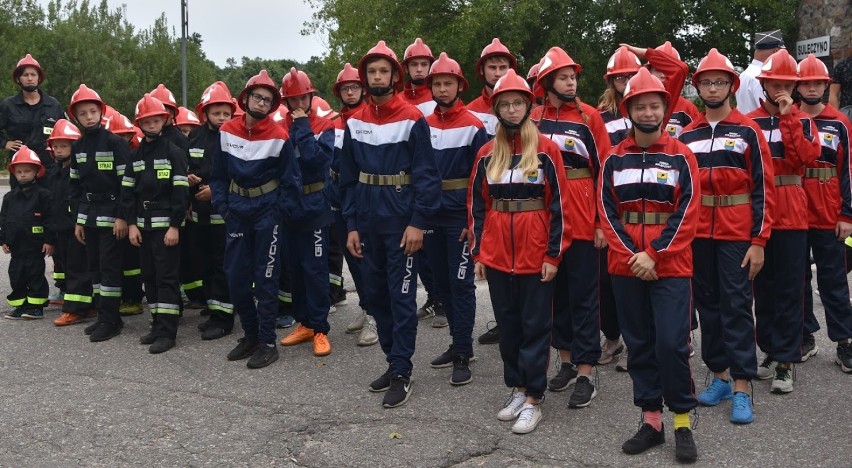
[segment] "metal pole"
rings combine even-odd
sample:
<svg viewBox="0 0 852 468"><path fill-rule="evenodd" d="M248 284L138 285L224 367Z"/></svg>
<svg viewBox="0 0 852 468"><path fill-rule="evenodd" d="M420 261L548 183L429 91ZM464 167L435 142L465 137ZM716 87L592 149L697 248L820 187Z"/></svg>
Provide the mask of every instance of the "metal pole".
<svg viewBox="0 0 852 468"><path fill-rule="evenodd" d="M188 32L188 0L181 0L181 17L182 29L181 52L182 82L182 104L185 108L187 105L187 58L186 47Z"/></svg>

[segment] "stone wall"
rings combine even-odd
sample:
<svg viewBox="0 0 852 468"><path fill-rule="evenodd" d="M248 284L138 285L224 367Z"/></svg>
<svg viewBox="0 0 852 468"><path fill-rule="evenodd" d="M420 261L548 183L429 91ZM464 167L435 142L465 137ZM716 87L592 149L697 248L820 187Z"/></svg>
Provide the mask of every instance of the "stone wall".
<svg viewBox="0 0 852 468"><path fill-rule="evenodd" d="M813 38L827 35L831 36L831 58L835 63L846 57L852 56L852 0L800 0L797 18L799 31L799 40ZM788 42L788 48L795 57L795 41ZM824 57L828 63L828 57Z"/></svg>

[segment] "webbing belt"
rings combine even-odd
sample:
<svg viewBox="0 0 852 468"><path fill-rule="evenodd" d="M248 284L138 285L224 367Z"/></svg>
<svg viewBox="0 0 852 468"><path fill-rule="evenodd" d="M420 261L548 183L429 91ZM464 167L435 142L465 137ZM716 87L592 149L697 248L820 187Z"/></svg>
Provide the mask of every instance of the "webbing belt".
<svg viewBox="0 0 852 468"><path fill-rule="evenodd" d="M541 210L545 209L544 201L540 199L534 200L492 200L492 209L503 212L521 212Z"/></svg>
<svg viewBox="0 0 852 468"><path fill-rule="evenodd" d="M701 206L718 206L722 207L729 206L742 205L750 203L750 194L742 193L743 194L723 195L701 195Z"/></svg>
<svg viewBox="0 0 852 468"><path fill-rule="evenodd" d="M622 215L622 224L665 224L672 213L664 212L624 212Z"/></svg>
<svg viewBox="0 0 852 468"><path fill-rule="evenodd" d="M250 188L244 188L239 186L232 180L230 184L230 191L245 197L254 198L271 192L279 187L279 180L273 179L259 186Z"/></svg>

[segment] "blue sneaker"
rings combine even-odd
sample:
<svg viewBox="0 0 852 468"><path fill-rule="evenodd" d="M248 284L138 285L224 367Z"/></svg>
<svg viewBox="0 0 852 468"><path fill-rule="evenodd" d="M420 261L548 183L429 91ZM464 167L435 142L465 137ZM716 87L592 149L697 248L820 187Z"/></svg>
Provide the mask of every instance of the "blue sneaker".
<svg viewBox="0 0 852 468"><path fill-rule="evenodd" d="M19 320L23 318L23 314L25 310L19 307L12 310L6 313L4 316L5 319L15 320Z"/></svg>
<svg viewBox="0 0 852 468"><path fill-rule="evenodd" d="M43 308L29 308L24 311L21 316L26 319L43 319L44 317Z"/></svg>
<svg viewBox="0 0 852 468"><path fill-rule="evenodd" d="M287 328L291 327L295 324L295 320L293 316L289 315L281 315L277 318L276 325L277 328Z"/></svg>
<svg viewBox="0 0 852 468"><path fill-rule="evenodd" d="M750 396L743 392L737 392L733 394L732 405L732 410L730 418L730 421L735 424L748 424L754 421Z"/></svg>
<svg viewBox="0 0 852 468"><path fill-rule="evenodd" d="M725 381L717 377L714 377L710 385L702 392L698 396L699 403L705 406L717 406L721 401L731 399L733 395L732 385L730 381Z"/></svg>

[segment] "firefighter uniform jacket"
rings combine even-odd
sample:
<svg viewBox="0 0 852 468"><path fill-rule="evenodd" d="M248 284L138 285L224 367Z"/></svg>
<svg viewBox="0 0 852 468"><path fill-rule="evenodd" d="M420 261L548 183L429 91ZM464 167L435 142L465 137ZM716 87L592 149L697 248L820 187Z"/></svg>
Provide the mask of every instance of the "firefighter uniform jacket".
<svg viewBox="0 0 852 468"><path fill-rule="evenodd" d="M431 140L439 173L442 181L441 201L439 211L432 219L432 224L439 226L467 226L467 195L469 178L477 154L480 148L488 141L488 137L480 120L467 111L460 99L455 104L445 112L440 112L440 108L436 107L435 112L425 118L431 133Z"/></svg>
<svg viewBox="0 0 852 468"><path fill-rule="evenodd" d="M37 153L45 167L53 166L53 162L46 151L46 140L50 135L57 120L63 118L64 111L57 100L39 88L38 92L41 97L40 102L32 106L24 101L22 92L6 98L0 103L0 148L4 148L9 140L20 140L29 148Z"/></svg>
<svg viewBox="0 0 852 468"><path fill-rule="evenodd" d="M852 224L852 194L849 189L852 185L852 173L849 162L852 134L852 124L848 118L829 104L814 120L818 133L817 138L821 145L821 152L819 158L806 166L803 183L808 203L808 228L834 230L839 220Z"/></svg>
<svg viewBox="0 0 852 468"><path fill-rule="evenodd" d="M358 105L353 108L345 106L341 109L338 115L331 120L334 127L335 136L334 143L334 154L330 170L330 175L331 181L326 191L333 210L336 211L341 209L341 200L339 183L340 179L340 162L346 125L346 121L353 115L366 105L363 99Z"/></svg>
<svg viewBox="0 0 852 468"><path fill-rule="evenodd" d="M401 94L405 100L419 109L424 116L429 116L436 110L437 104L433 99L432 93L430 87L423 85L416 85L407 80Z"/></svg>
<svg viewBox="0 0 852 468"><path fill-rule="evenodd" d="M539 168L527 174L516 169L521 159L521 146L520 135L514 135L512 142L514 153L509 169L504 171L499 179L492 179L487 176L487 167L493 154L493 140L484 145L478 153L470 179L470 188L468 196L468 226L474 237L471 253L475 261L502 272L516 274L540 274L543 262L558 266L572 239L566 176L560 151L554 142L543 135L539 135L538 150ZM500 205L518 205L514 202L530 203L541 202L541 208L533 210L502 209Z"/></svg>
<svg viewBox="0 0 852 468"><path fill-rule="evenodd" d="M120 200L121 184L130 156L129 146L126 141L110 132L100 125L97 129L84 131L83 136L72 144L72 157L69 175L71 184L70 204L77 207L76 220L77 224L89 227L113 228L116 218L128 221Z"/></svg>
<svg viewBox="0 0 852 468"><path fill-rule="evenodd" d="M490 139L495 135L498 118L494 115L492 110L491 95L486 92L488 88L484 87L480 96L467 104L467 110L477 117L483 124Z"/></svg>
<svg viewBox="0 0 852 468"><path fill-rule="evenodd" d="M695 104L681 96L678 95L675 100L672 114L668 122L665 127L665 131L674 138L678 138L684 128L685 128L699 117L700 113Z"/></svg>
<svg viewBox="0 0 852 468"><path fill-rule="evenodd" d="M599 209L602 227L609 246L608 270L611 275L634 276L627 262L634 254L645 251L656 263L655 271L659 277L692 277L692 253L691 244L697 228L700 187L698 166L694 154L687 146L663 132L660 138L647 149L640 148L633 137L629 137L610 151L604 160L600 178Z"/></svg>
<svg viewBox="0 0 852 468"><path fill-rule="evenodd" d="M165 138L161 136L152 141L144 139L134 153L131 165L122 180L122 201L129 225L135 225L140 229L166 229L170 227L179 228L183 223L188 203L188 183L184 165L183 151Z"/></svg>
<svg viewBox="0 0 852 468"><path fill-rule="evenodd" d="M210 201L202 201L195 198L200 186L210 184L213 161L213 156L219 144L220 135L218 129L213 130L206 123L191 132L190 137L189 162L188 174L193 174L201 178L201 182L189 189L189 197L191 209L191 220L200 225L225 224L222 216L214 211Z"/></svg>
<svg viewBox="0 0 852 468"><path fill-rule="evenodd" d="M596 109L583 103L566 103L556 109L547 99L545 104L533 110L530 118L535 122L541 133L554 141L560 150L567 177L566 190L569 202L567 210L571 213L571 226L573 239L594 241L595 222L597 215L595 196L596 179L600 169L600 155L611 148L610 139L605 126Z"/></svg>
<svg viewBox="0 0 852 468"><path fill-rule="evenodd" d="M19 186L4 195L0 212L0 245L6 244L15 253L27 254L28 253L41 255L41 249L44 244L56 245L56 233L52 214L53 204L50 190L34 184L29 184L25 189Z"/></svg>
<svg viewBox="0 0 852 468"><path fill-rule="evenodd" d="M57 232L66 231L73 231L75 225L77 209L70 202L70 167L61 167L57 165L46 171L45 180L45 185L51 193L53 204L52 215L53 213L53 224Z"/></svg>
<svg viewBox="0 0 852 468"><path fill-rule="evenodd" d="M772 221L772 230L808 230L808 207L801 179L805 172L805 166L814 162L820 155L820 144L817 139L818 131L812 119L796 107L786 115L770 115L763 105L747 115L759 125L771 151L775 178L775 210Z"/></svg>
<svg viewBox="0 0 852 468"><path fill-rule="evenodd" d="M755 245L765 246L771 232L775 190L771 154L761 129L751 120L734 108L727 117L712 127L702 114L684 130L679 139L691 149L697 158L701 182L701 193L698 229L695 237L732 241L748 241Z"/></svg>
<svg viewBox="0 0 852 468"><path fill-rule="evenodd" d="M299 217L290 220L291 227L300 231L311 232L329 225L333 222L333 216L325 188L330 183L330 169L334 153L334 127L330 121L311 112L306 118L293 119L292 113L288 113L282 123L288 130L293 143L302 179L302 192L299 198Z"/></svg>
<svg viewBox="0 0 852 468"><path fill-rule="evenodd" d="M610 111L604 111L599 114L606 127L610 140L610 145L615 146L617 145L626 138L629 130L632 126L631 121L627 118L620 115L620 113L614 113Z"/></svg>

